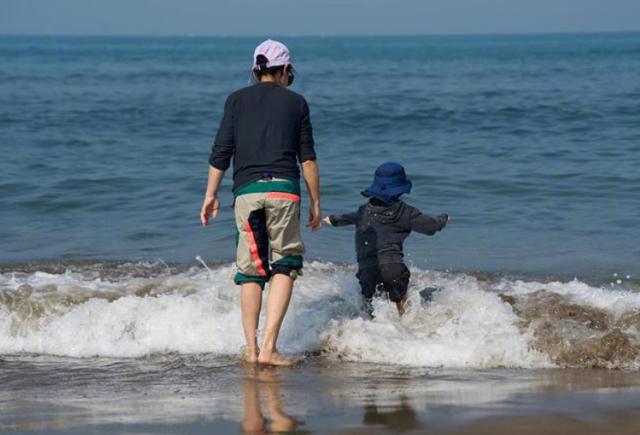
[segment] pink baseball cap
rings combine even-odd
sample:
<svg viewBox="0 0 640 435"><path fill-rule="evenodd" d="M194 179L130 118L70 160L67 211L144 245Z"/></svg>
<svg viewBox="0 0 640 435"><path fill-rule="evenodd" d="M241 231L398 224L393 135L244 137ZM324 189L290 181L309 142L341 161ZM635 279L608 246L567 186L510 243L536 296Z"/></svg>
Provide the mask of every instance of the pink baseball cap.
<svg viewBox="0 0 640 435"><path fill-rule="evenodd" d="M294 73L295 69L291 64L290 53L288 48L282 43L278 41L267 39L257 46L254 51L252 71L258 70L258 66L256 62L257 55L262 55L266 57L268 61L266 65L267 68L281 66L290 65Z"/></svg>

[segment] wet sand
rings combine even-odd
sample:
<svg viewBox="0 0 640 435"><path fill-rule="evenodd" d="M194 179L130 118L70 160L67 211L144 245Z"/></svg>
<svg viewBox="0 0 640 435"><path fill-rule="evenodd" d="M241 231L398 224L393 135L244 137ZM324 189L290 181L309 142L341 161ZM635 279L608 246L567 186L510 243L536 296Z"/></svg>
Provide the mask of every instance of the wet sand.
<svg viewBox="0 0 640 435"><path fill-rule="evenodd" d="M489 434L635 434L640 433L640 372L585 369L515 370L502 369L458 371L333 362L317 357L308 359L299 366L287 369L265 368L244 365L234 360L202 356L165 356L134 360L91 359L87 360L31 356L5 357L0 363L4 388L0 396L0 431L8 433L184 434L253 433L277 432L362 434L367 433ZM18 370L22 374L19 378L6 376Z"/></svg>

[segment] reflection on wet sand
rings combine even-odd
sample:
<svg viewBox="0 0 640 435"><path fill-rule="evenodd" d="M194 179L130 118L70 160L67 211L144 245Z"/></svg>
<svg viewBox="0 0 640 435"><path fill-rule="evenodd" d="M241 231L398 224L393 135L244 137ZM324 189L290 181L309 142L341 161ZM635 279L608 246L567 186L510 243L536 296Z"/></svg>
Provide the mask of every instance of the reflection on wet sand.
<svg viewBox="0 0 640 435"><path fill-rule="evenodd" d="M285 413L282 408L282 399L280 392L278 373L279 368L273 367L265 367L245 365L246 376L243 387L244 399L244 415L241 423L242 429L245 433L256 434L279 432L294 432L298 426L304 423L293 418ZM264 418L261 403L263 399L269 420Z"/></svg>
<svg viewBox="0 0 640 435"><path fill-rule="evenodd" d="M244 432L254 434L281 432L290 433L387 434L514 434L585 435L611 433L625 435L640 434L640 371L567 369L539 370L444 370L330 361L322 358L309 358L296 367L284 369L240 365L235 359L212 358L207 355L161 355L140 359L76 359L21 355L0 357L0 432L23 433L36 431L45 434L90 433L104 435L127 433L184 433L204 435Z"/></svg>
<svg viewBox="0 0 640 435"><path fill-rule="evenodd" d="M488 435L509 434L532 435L600 435L604 434L627 435L637 435L640 431L640 416L637 411L612 414L602 419L590 419L580 420L559 416L511 417L499 417L483 419L460 427L438 432L447 435Z"/></svg>
<svg viewBox="0 0 640 435"><path fill-rule="evenodd" d="M414 409L411 406L408 399L403 395L399 400L399 404L391 407L379 407L373 400L365 405L364 409L363 424L367 426L372 425L384 427L394 433L410 431L421 428L421 424Z"/></svg>

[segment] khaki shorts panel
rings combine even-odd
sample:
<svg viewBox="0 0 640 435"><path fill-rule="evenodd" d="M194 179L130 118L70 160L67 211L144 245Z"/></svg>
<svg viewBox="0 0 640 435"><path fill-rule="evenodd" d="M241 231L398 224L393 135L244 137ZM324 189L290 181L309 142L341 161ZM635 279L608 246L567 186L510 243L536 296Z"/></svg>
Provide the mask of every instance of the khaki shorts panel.
<svg viewBox="0 0 640 435"><path fill-rule="evenodd" d="M267 194L265 201L267 231L269 235L271 248L270 255L270 262L274 263L285 257L294 256L302 256L305 252L305 247L301 237L300 214L301 205L299 196L295 195L281 195L275 194L271 195Z"/></svg>
<svg viewBox="0 0 640 435"><path fill-rule="evenodd" d="M252 211L264 208L265 193L253 193L239 196L235 200L235 204L234 208L236 228L238 232L238 241L236 253L236 265L239 272L245 275L254 276L260 276L260 271L254 260L250 247L251 243L250 239L251 235L247 229L247 222Z"/></svg>

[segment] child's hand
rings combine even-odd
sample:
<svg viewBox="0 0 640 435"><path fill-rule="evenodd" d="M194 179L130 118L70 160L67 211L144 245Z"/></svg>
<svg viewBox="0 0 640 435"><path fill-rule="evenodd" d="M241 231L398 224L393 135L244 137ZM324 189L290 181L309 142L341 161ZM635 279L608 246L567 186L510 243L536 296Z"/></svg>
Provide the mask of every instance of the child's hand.
<svg viewBox="0 0 640 435"><path fill-rule="evenodd" d="M327 216L322 219L322 222L331 226L332 226L331 221L329 216Z"/></svg>

